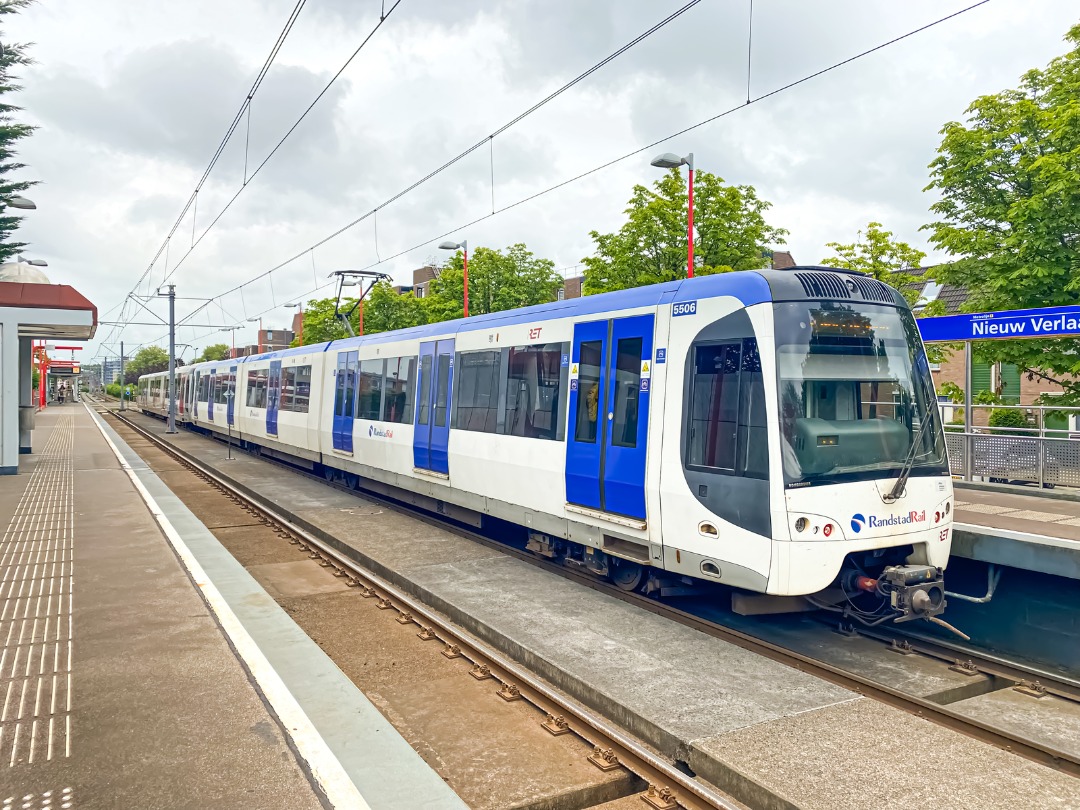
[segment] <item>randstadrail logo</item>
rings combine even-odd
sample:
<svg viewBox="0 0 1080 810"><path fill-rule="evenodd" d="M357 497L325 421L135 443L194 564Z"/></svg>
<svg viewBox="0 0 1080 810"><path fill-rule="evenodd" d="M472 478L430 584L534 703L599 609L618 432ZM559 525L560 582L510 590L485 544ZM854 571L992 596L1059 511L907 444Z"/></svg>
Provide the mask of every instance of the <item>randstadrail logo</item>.
<svg viewBox="0 0 1080 810"><path fill-rule="evenodd" d="M859 533L864 527L872 529L921 523L926 522L926 510L919 511L913 510L904 515L895 515L881 516L871 515L867 517L860 513L853 514L851 521L852 532Z"/></svg>

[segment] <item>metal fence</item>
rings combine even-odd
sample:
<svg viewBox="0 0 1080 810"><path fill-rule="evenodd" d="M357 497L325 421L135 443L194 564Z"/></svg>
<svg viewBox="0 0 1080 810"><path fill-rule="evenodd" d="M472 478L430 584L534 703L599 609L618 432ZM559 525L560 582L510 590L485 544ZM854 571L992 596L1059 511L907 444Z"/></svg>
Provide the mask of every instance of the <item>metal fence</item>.
<svg viewBox="0 0 1080 810"><path fill-rule="evenodd" d="M977 426L966 432L963 425L945 424L947 449L952 474L968 480L1033 483L1042 486L1061 486L1080 487L1080 413L1079 407L996 405L972 405L972 422L977 411L1011 410L1022 412L1029 423L1029 427ZM958 406L941 403L943 422L946 410L955 411Z"/></svg>

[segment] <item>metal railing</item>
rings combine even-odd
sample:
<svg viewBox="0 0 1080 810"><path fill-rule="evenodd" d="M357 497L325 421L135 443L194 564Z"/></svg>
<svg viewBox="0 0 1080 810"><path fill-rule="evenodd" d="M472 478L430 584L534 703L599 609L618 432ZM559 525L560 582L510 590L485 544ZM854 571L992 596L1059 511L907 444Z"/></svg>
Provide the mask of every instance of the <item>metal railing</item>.
<svg viewBox="0 0 1080 810"><path fill-rule="evenodd" d="M945 418L947 410L961 410L962 406L949 403L939 403L943 420L951 473L969 480L1034 483L1042 487L1061 486L1080 487L1080 407L1024 405L972 405L971 431L965 431L963 424L949 424ZM1018 411L1024 414L1028 427L974 425L977 412L996 410ZM1047 427L1047 415L1064 417L1067 428Z"/></svg>

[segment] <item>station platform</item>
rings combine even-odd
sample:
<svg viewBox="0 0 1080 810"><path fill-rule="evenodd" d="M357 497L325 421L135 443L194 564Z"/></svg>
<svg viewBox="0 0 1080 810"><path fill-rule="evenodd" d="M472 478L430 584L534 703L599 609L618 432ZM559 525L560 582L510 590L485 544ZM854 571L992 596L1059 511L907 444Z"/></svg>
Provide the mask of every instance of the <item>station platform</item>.
<svg viewBox="0 0 1080 810"><path fill-rule="evenodd" d="M465 806L336 667L115 434L81 404L72 403L40 412L34 433L34 453L22 457L19 475L0 479L0 807L69 809L78 807L411 808L461 808Z"/></svg>
<svg viewBox="0 0 1080 810"><path fill-rule="evenodd" d="M954 556L1074 579L1080 579L1080 495L1074 498L1056 491L1025 493L1018 487L996 487L974 486L956 482L955 487L955 534L952 552Z"/></svg>
<svg viewBox="0 0 1080 810"><path fill-rule="evenodd" d="M555 686L615 721L664 754L753 807L831 810L865 807L868 795L888 795L890 803L907 806L1048 808L1075 806L1075 779L770 660L544 570L448 530L426 524L251 455L237 454L226 463L224 444L194 433L183 432L165 438L182 452L208 465L255 499L283 513L298 526L324 538L374 572L443 613L460 626L529 667ZM884 651L875 666L892 668L894 681L924 681L928 696L959 688L967 676L945 672L933 675L908 669L904 658ZM163 437L164 425L156 419L136 417L141 426ZM863 658L861 651L847 651L848 660ZM1050 704L1031 701L1041 712Z"/></svg>

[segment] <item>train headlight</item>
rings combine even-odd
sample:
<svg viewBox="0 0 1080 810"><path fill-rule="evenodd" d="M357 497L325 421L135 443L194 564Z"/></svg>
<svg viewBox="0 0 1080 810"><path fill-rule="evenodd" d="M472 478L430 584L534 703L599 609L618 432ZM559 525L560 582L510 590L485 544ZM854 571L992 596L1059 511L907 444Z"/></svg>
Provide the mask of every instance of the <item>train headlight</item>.
<svg viewBox="0 0 1080 810"><path fill-rule="evenodd" d="M795 528L797 532L801 532L805 531L809 524L808 518L804 517L799 517L795 523Z"/></svg>

